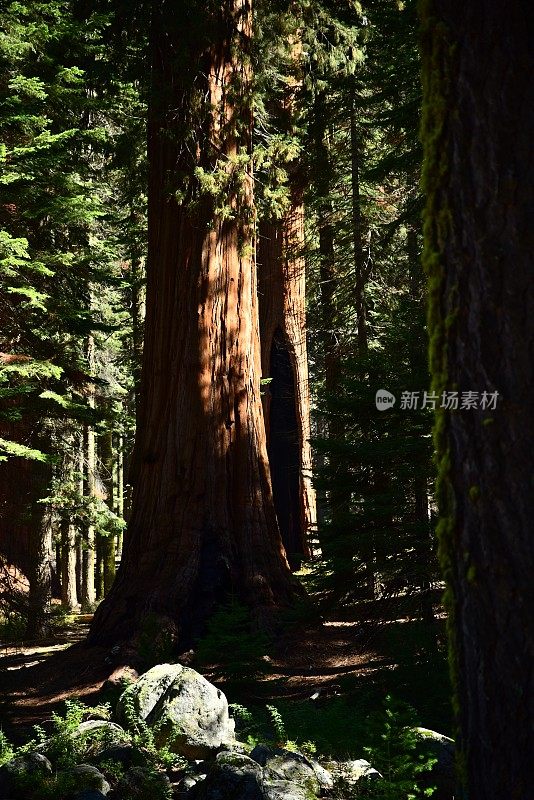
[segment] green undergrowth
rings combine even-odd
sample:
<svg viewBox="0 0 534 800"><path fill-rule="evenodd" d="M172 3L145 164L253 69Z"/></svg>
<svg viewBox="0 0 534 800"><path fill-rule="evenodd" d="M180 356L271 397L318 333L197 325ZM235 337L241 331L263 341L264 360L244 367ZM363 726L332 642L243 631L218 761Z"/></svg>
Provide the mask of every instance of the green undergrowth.
<svg viewBox="0 0 534 800"><path fill-rule="evenodd" d="M218 610L209 621L206 632L195 651L195 666L202 671L208 668L212 669L216 677L225 680L230 687L240 687L250 684L269 671L268 655L272 649L273 643L268 634L256 628L247 607L238 601L233 599Z"/></svg>
<svg viewBox="0 0 534 800"><path fill-rule="evenodd" d="M415 710L406 703L387 696L379 707L371 708L364 702L359 707L349 706L344 698L335 698L322 707L309 703L278 702L274 705L250 708L237 704L231 706L239 738L251 747L261 743L296 751L318 760L327 767L334 761L365 759L379 772L381 777L358 782L357 788L342 780L338 780L331 796L337 800L351 800L356 797L371 800L411 800L433 796L434 788L429 773L436 761L430 750L423 744L414 729L420 724Z"/></svg>
<svg viewBox="0 0 534 800"><path fill-rule="evenodd" d="M184 767L186 762L179 756L170 752L168 746L158 747L155 742L155 732L138 720L136 725L132 719L132 730L123 732L119 738L117 730L106 727L96 728L80 734L78 730L80 724L90 719L111 721L111 710L108 704L91 707L77 701L65 701L63 713L53 713L47 731L40 726L34 726L32 738L19 747L14 746L0 729L0 767L36 751L46 756L53 765L52 774L36 771L22 772L14 778L18 796L30 800L66 800L78 791L95 788L92 776L81 776L73 773L71 769L81 764L95 764L122 800L129 798L129 789L124 787L125 769L121 763L113 758L101 759L99 754L118 745L133 745L137 754L136 763L142 767L142 777L135 776L137 800L169 800L172 796L169 785L163 780L163 773L166 769Z"/></svg>
<svg viewBox="0 0 534 800"><path fill-rule="evenodd" d="M22 641L26 627L26 619L21 613L10 613L8 614L0 614L0 642L5 643L12 643Z"/></svg>
<svg viewBox="0 0 534 800"><path fill-rule="evenodd" d="M19 611L8 611L0 612L0 643L12 644L25 642L26 636L26 632L28 621L24 608ZM51 636L61 631L69 625L73 623L75 615L58 605L53 605L47 618Z"/></svg>
<svg viewBox="0 0 534 800"><path fill-rule="evenodd" d="M323 706L312 703L279 702L250 708L237 704L232 705L238 739L250 748L260 743L300 752L321 762L324 766L333 768L333 761L366 758L382 777L357 783L357 788L339 779L330 794L333 800L364 798L368 800L413 800L432 796L433 790L427 774L435 762L413 730L420 722L410 705L387 696L381 705L372 706L370 699L349 706L343 697L334 698ZM92 776L81 778L72 773L72 767L84 763L95 763L119 796L126 777L124 765L110 758L98 757L106 748L117 744L117 732L105 727L79 734L79 725L88 719L111 720L109 704L90 708L81 703L68 701L62 714L53 713L49 733L37 725L31 740L17 749L0 731L0 765L36 750L45 754L53 764L53 774L24 773L17 778L18 796L31 800L66 799L76 791L91 787ZM132 703L126 710L127 729L120 737L122 744L132 745L142 764L143 793L134 795L142 800L165 800L172 796L163 776L164 771L185 768L186 761L170 751L171 741L161 748L156 745L157 731L138 719Z"/></svg>

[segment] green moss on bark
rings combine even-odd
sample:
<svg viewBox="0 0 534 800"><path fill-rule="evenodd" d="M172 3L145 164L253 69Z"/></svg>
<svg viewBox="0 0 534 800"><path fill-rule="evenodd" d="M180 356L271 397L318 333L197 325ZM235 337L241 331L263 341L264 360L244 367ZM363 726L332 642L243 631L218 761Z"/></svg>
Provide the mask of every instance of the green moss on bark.
<svg viewBox="0 0 534 800"><path fill-rule="evenodd" d="M447 186L450 167L448 129L449 121L455 110L451 106L451 82L453 78L455 53L449 30L437 13L435 0L420 0L420 11L422 42L422 67L423 101L421 135L424 151L422 182L426 200L423 222L424 238L423 265L427 278L428 296L427 319L429 335L429 362L433 391L439 395L452 387L448 366L448 341L455 324L457 313L457 286L447 289L446 276L445 249L453 225L452 214L447 202ZM440 408L435 412L434 441L437 471L436 488L439 516L437 528L438 550L442 573L446 582L444 601L448 616L449 662L453 694L453 710L459 719L459 640L457 632L455 585L455 536L456 522L455 499L451 477L451 458L448 433L450 411ZM460 754L459 765L461 775L465 774L463 758Z"/></svg>

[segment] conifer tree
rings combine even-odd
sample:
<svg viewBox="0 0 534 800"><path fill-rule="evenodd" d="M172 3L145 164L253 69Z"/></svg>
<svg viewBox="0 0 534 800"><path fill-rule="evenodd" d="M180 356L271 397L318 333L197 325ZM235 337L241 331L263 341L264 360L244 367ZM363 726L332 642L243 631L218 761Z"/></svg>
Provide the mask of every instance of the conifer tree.
<svg viewBox="0 0 534 800"><path fill-rule="evenodd" d="M91 530L102 507L95 500L87 503L73 485L79 483L77 458L64 458L84 425L92 432L99 418L90 400L95 393L94 365L88 362L84 344L91 337L99 350L118 318L106 318L104 307L92 308L91 297L117 285L117 249L109 242L110 192L103 185L104 168L115 146L118 127L106 121L107 99L113 91L120 97L122 84L101 81L106 17L95 12L84 16L79 5L62 1L26 6L10 2L1 12L3 34L0 45L3 75L0 115L3 203L0 209L1 239L0 288L2 306L0 442L0 546L5 557L29 575L32 588L42 575L44 583L50 584L51 558L43 556L45 567L35 561L38 553L50 550L44 539L64 542L57 550L66 563L54 567L72 583L71 545L76 538L71 522ZM64 587L65 603L74 603L73 584ZM41 622L30 623L29 631L39 632ZM85 560L92 561L91 551L85 549ZM39 517L47 518L46 526L39 524Z"/></svg>
<svg viewBox="0 0 534 800"><path fill-rule="evenodd" d="M186 9L165 1L152 7L152 91L149 130L149 244L146 329L141 394L142 401L135 455L133 505L121 564L114 586L96 613L89 641L110 641L135 635L149 613L165 618L182 646L199 633L208 614L228 592L236 592L263 620L290 601L294 591L277 524L271 489L260 395L259 335L255 267L252 244L253 198L251 155L250 61L251 11L249 0L236 0L230 4L196 3Z"/></svg>

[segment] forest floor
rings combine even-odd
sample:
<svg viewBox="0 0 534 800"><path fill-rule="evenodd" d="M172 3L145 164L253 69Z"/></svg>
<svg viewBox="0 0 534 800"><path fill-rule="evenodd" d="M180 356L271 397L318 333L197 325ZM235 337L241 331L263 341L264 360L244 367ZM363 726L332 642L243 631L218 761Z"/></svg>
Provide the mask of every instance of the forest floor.
<svg viewBox="0 0 534 800"><path fill-rule="evenodd" d="M443 623L439 618L431 626L409 617L362 623L359 612L342 619L327 619L321 624L298 627L278 645L266 662L264 674L258 679L225 681L217 669L203 670L207 677L222 687L230 701L251 708L273 704L282 714L289 737L301 741L325 738L324 746L331 751L343 749L344 743L354 737L362 718L378 707L387 694L408 702L416 709L420 724L445 733L450 733L450 714ZM26 739L33 725L46 723L54 710L60 709L64 700L76 698L94 704L105 698L102 687L114 670L132 662L119 651L98 647L89 648L83 643L91 617L78 616L50 640L37 646L3 647L0 651L0 725L13 740Z"/></svg>

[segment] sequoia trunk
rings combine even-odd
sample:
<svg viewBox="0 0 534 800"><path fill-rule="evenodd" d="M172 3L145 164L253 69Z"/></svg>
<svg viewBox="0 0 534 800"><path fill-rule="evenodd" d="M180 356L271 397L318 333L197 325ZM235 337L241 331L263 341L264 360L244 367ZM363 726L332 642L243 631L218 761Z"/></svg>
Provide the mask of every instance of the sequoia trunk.
<svg viewBox="0 0 534 800"><path fill-rule="evenodd" d="M256 280L253 253L253 205L250 157L249 56L251 13L249 0L231 0L214 9L214 3L155 3L152 37L153 87L149 135L149 244L145 332L140 417L133 472L133 505L119 570L112 590L97 611L89 638L93 641L111 641L133 635L149 612L168 619L183 647L202 631L204 621L219 601L230 591L254 608L257 619L270 619L275 608L289 603L295 591L275 518L260 394L260 358Z"/></svg>
<svg viewBox="0 0 534 800"><path fill-rule="evenodd" d="M534 227L534 48L534 10L527 0L511 3L478 0L472 3L436 0L424 3L424 120L426 212L425 261L429 275L431 363L435 391L477 392L473 408L439 414L436 431L440 474L438 488L441 517L439 529L441 559L448 585L453 675L457 704L463 772L470 800L523 800L532 794L532 757L534 753L534 695L532 689L534 654L534 491L534 418L531 410L534 394L534 298L532 234ZM500 393L495 409L490 394Z"/></svg>
<svg viewBox="0 0 534 800"><path fill-rule="evenodd" d="M290 209L280 221L267 222L260 226L259 249L258 253L262 376L271 379L263 394L270 463L276 511L284 545L293 566L298 567L301 559L310 557L310 541L317 527L315 493L312 483L312 463L310 439L310 402L306 334L304 239L304 210L300 191L293 185Z"/></svg>

